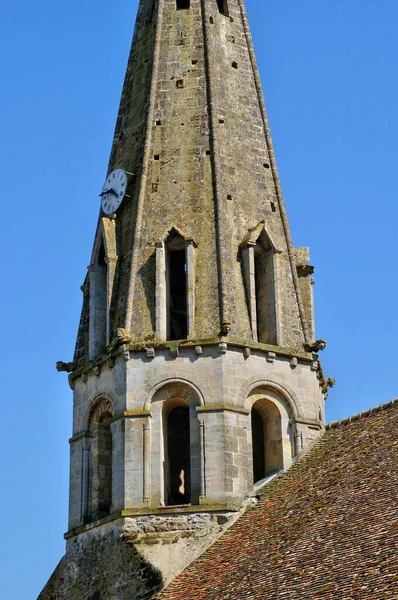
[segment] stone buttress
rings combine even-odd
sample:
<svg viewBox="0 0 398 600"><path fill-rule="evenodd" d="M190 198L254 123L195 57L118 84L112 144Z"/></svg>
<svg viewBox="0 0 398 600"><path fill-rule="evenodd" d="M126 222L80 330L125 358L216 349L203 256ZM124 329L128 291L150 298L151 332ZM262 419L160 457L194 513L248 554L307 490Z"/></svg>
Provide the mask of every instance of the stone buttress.
<svg viewBox="0 0 398 600"><path fill-rule="evenodd" d="M253 492L279 471L285 470L324 426L324 400L331 380L325 380L316 352L326 344L321 340L315 342L311 267L308 248L293 248L277 171L262 92L243 0L141 0L121 99L107 176L117 167L128 175L127 195L114 215L100 212L91 261L83 287L83 306L73 363L58 363L59 370L67 370L74 395L73 430L71 445L69 525L66 554L41 595L41 600L118 599L149 598L199 555L237 518Z"/></svg>

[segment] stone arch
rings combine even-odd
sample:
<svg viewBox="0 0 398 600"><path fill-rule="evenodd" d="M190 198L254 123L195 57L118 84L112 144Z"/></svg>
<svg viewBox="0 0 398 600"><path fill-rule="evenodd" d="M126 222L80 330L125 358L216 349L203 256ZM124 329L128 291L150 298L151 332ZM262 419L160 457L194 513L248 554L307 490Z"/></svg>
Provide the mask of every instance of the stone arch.
<svg viewBox="0 0 398 600"><path fill-rule="evenodd" d="M144 403L144 408L150 411L152 417L150 421L151 435L150 467L151 477L151 504L156 505L199 504L199 499L201 492L201 454L200 431L197 408L205 403L202 393L192 382L179 378L168 378L153 386Z"/></svg>
<svg viewBox="0 0 398 600"><path fill-rule="evenodd" d="M252 451L252 462L253 484L257 483L264 478L289 467L295 454L294 439L294 433L292 427L292 413L291 406L286 397L279 389L264 383L258 386L252 386L247 398L247 406L250 411L250 440ZM261 478L260 470L264 471Z"/></svg>
<svg viewBox="0 0 398 600"><path fill-rule="evenodd" d="M291 412L291 416L295 419L303 414L302 404L299 397L292 387L279 377L275 376L265 379L259 378L258 376L254 376L244 382L238 391L237 398L238 402L245 398L245 408L249 410L251 409L249 398L253 390L257 388L268 389L272 390L282 397L289 407Z"/></svg>
<svg viewBox="0 0 398 600"><path fill-rule="evenodd" d="M86 431L90 431L92 425L95 419L99 418L101 413L102 413L106 410L110 412L113 418L115 414L114 407L114 403L108 393L100 393L93 398L89 404L89 407L86 413L85 424Z"/></svg>
<svg viewBox="0 0 398 600"><path fill-rule="evenodd" d="M153 402L160 399L165 400L172 396L169 394L174 394L178 392L183 394L183 398L189 402L195 399L199 405L206 405L210 400L210 392L200 379L190 375L190 379L186 379L181 377L174 377L165 375L161 379L155 377L149 382L144 391L139 398L142 403L143 410L151 410Z"/></svg>

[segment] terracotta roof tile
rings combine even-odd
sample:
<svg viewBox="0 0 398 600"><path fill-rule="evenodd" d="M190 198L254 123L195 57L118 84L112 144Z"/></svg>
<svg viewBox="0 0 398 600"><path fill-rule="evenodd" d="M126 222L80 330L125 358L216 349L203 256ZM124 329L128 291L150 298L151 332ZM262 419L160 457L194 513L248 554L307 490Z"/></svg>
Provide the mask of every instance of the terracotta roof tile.
<svg viewBox="0 0 398 600"><path fill-rule="evenodd" d="M398 402L330 426L323 437L289 471L266 486L256 507L248 510L223 537L179 576L156 598L163 600L226 600L263 598L269 600L392 600L398 598Z"/></svg>

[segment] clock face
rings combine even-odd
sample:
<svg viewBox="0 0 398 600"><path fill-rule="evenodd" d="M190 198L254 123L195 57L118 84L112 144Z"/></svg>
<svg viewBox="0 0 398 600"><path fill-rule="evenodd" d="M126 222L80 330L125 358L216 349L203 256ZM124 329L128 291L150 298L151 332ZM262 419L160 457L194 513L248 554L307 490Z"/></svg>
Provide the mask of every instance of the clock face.
<svg viewBox="0 0 398 600"><path fill-rule="evenodd" d="M122 169L116 169L110 173L106 180L101 193L101 203L102 209L106 215L113 214L118 209L125 195L127 186L127 173Z"/></svg>

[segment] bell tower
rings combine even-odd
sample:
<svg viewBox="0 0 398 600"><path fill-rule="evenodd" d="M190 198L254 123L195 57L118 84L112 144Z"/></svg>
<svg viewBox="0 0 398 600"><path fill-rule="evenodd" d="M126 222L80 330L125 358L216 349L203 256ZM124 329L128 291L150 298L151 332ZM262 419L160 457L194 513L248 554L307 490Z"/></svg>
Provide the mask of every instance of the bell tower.
<svg viewBox="0 0 398 600"><path fill-rule="evenodd" d="M83 288L83 305L73 363L58 363L58 370L68 370L74 401L70 472L70 504L66 554L41 595L40 599L148 598L202 553L237 518L253 492L289 465L323 427L326 384L316 352L326 344L321 340L315 341L311 267L308 249L293 246L277 171L263 96L243 0L140 0L91 259Z"/></svg>

